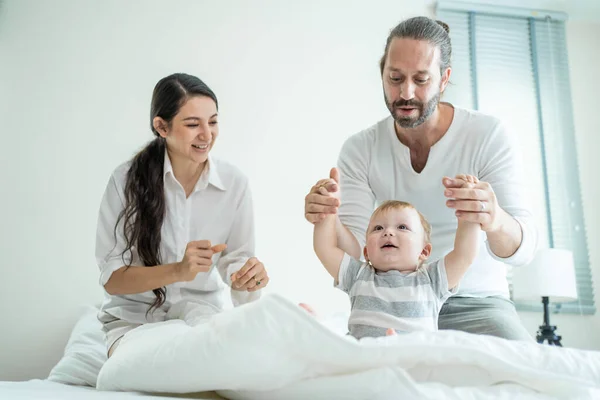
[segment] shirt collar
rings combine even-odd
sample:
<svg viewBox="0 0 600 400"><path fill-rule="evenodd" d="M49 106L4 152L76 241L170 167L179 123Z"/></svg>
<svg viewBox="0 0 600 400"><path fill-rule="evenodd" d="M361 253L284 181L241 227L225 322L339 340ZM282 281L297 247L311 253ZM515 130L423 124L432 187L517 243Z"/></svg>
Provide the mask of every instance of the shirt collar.
<svg viewBox="0 0 600 400"><path fill-rule="evenodd" d="M226 189L218 173L217 168L217 163L213 160L211 156L209 155L207 160L207 164L194 188L194 191L205 189L209 184L223 191L227 190ZM164 180L169 173L174 180L175 178L172 165L167 150L165 150L163 174L163 178Z"/></svg>

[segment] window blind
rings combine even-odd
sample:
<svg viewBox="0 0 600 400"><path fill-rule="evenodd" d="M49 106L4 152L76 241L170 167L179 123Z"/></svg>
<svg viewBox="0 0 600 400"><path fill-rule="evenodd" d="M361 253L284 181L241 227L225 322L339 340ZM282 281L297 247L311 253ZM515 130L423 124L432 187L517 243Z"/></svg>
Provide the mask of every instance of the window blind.
<svg viewBox="0 0 600 400"><path fill-rule="evenodd" d="M453 48L451 83L444 94L443 99L459 106L475 109L498 117L517 135L521 147L531 203L540 234L540 246L568 249L573 252L576 271L578 301L552 305L554 311L582 314L595 314L594 295L583 214L575 140L564 22L564 14L533 10L486 6L455 2L439 2L437 18L449 24ZM517 302L518 310L541 310L541 303ZM511 272L508 276L510 285Z"/></svg>

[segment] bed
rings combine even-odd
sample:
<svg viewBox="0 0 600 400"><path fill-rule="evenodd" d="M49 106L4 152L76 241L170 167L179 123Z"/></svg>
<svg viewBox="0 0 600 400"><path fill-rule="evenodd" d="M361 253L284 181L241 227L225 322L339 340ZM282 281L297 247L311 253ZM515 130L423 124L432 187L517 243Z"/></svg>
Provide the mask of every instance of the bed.
<svg viewBox="0 0 600 400"><path fill-rule="evenodd" d="M95 387L98 374L101 368L106 361L106 353L101 325L97 318L98 308L91 305L82 308L82 312L70 334L63 356L51 371L47 379L36 379L18 382L0 381L0 400L21 400L44 399L50 400L101 399L119 400L132 399L169 399L173 398L204 399L224 399L213 391L184 394L151 394L139 392L118 392L98 391Z"/></svg>
<svg viewBox="0 0 600 400"><path fill-rule="evenodd" d="M63 384L46 380L31 380L22 382L0 382L0 399L13 400L30 400L34 399L55 400L79 400L83 399L96 400L103 400L158 399L162 400L169 399L200 399L205 400L224 399L214 392L210 392L187 394L159 394L155 395L136 392L115 392L97 391L95 388L87 386L79 386Z"/></svg>
<svg viewBox="0 0 600 400"><path fill-rule="evenodd" d="M166 399L170 398L264 400L368 399L372 400L403 399L578 399L600 398L600 352L561 348L507 340L455 331L418 332L390 337L359 341L344 335L346 318L339 315L320 321L280 295L267 295L260 300L216 315L193 324L194 316L158 324L148 324L127 333L115 354L108 361L96 308L90 306L75 325L62 357L46 379L23 382L0 382L0 399L126 399L135 398Z"/></svg>

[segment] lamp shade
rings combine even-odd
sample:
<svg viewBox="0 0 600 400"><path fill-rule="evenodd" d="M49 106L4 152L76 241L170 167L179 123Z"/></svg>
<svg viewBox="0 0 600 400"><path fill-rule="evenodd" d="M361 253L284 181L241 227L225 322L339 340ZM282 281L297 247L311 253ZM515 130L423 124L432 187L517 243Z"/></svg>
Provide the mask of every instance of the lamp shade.
<svg viewBox="0 0 600 400"><path fill-rule="evenodd" d="M550 302L565 302L572 301L577 299L576 279L573 256L572 252L568 250L551 248L549 249L540 249L537 253L532 263L526 266L513 268L513 299L518 300L527 300L540 301L540 297L549 297Z"/></svg>

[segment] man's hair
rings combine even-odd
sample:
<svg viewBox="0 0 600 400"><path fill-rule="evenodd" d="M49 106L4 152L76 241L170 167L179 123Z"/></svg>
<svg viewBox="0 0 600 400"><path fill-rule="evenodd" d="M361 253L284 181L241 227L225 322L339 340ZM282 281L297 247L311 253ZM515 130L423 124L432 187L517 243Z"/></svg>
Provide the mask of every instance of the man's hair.
<svg viewBox="0 0 600 400"><path fill-rule="evenodd" d="M419 216L424 232L424 240L425 244L430 243L431 237L431 225L421 213L411 204L407 202L396 200L389 200L383 202L373 213L371 219L387 211L397 209L410 208L415 210Z"/></svg>
<svg viewBox="0 0 600 400"><path fill-rule="evenodd" d="M449 33L449 26L445 23L441 21L437 21L426 17L415 17L403 21L391 30L386 42L385 51L380 61L380 69L382 76L391 43L394 38L404 38L428 41L440 49L440 73L442 74L451 64L451 58L452 48Z"/></svg>

